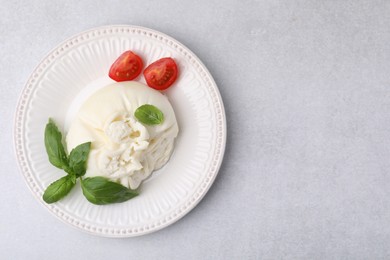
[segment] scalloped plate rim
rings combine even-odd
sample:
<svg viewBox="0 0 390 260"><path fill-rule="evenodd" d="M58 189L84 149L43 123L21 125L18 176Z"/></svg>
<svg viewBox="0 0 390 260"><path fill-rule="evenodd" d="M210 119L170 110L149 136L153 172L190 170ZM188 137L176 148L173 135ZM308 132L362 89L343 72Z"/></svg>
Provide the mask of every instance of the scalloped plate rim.
<svg viewBox="0 0 390 260"><path fill-rule="evenodd" d="M64 223L78 230L94 235L106 237L121 238L134 237L152 233L162 229L178 221L194 208L195 208L204 197L214 182L218 174L222 164L226 147L227 131L226 116L222 98L217 86L211 74L202 62L190 49L180 42L172 37L161 32L150 28L135 25L117 24L113 25L107 25L91 28L78 33L71 36L62 41L49 51L33 69L20 92L15 112L14 111L13 130L14 153L20 173L26 185L38 202L48 210L51 214ZM31 100L31 93L26 93L28 86L32 79L33 75L37 73L42 77L42 72L38 71L42 66L58 49L75 39L83 35L96 31L112 29L115 28L128 28L152 32L165 38L173 42L184 49L200 66L206 74L206 78L210 81L210 84L215 91L216 97L221 111L222 123L220 131L222 141L219 150L219 155L218 160L215 166L215 172L207 183L208 184L197 199L188 207L179 214L172 218L163 222L162 224L150 229L138 231L134 233L101 233L88 229L82 227L68 221L61 217L51 208L52 206L43 202L28 181L26 175L28 172L23 171L22 162L19 153L25 154L25 147L18 148L18 140L25 141L22 131L18 132L18 124L22 125L21 129L25 130L25 118L28 110L22 107L22 102ZM19 114L23 116L22 120L18 119ZM24 163L29 164L26 158ZM18 138L18 134L21 134L20 139ZM27 94L27 98L22 97Z"/></svg>

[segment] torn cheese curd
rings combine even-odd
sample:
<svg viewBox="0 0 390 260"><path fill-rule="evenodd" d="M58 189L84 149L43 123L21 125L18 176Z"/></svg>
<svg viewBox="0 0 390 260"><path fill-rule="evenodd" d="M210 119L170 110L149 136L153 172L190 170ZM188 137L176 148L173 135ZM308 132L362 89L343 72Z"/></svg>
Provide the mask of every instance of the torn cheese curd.
<svg viewBox="0 0 390 260"><path fill-rule="evenodd" d="M68 151L85 142L92 142L91 150L89 155L85 177L102 176L135 190L142 181L149 177L153 171L158 169L167 163L173 151L174 141L178 134L178 127L173 109L166 96L157 91L137 82L130 81L114 83L99 90L87 99L78 112L69 129L66 139ZM150 104L161 110L164 115L164 121L158 125L143 125L134 116L135 109L145 104Z"/></svg>

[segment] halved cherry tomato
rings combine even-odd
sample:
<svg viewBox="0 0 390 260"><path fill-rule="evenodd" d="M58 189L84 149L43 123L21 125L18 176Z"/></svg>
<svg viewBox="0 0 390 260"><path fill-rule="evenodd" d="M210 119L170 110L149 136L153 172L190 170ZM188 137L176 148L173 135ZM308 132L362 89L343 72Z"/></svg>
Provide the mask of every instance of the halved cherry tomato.
<svg viewBox="0 0 390 260"><path fill-rule="evenodd" d="M143 67L143 63L140 57L131 51L126 51L117 58L117 59L112 65L109 72L109 77L118 82L123 81L127 81L135 79L141 72Z"/></svg>
<svg viewBox="0 0 390 260"><path fill-rule="evenodd" d="M164 90L171 86L177 78L178 72L177 66L175 62L172 58L167 57L158 60L151 64L145 69L143 73L146 81L149 86L157 90Z"/></svg>

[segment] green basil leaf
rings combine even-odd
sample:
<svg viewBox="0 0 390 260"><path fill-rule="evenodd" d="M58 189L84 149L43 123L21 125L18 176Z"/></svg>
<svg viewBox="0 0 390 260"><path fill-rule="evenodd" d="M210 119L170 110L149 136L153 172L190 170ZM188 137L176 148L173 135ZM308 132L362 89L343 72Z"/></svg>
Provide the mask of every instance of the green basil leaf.
<svg viewBox="0 0 390 260"><path fill-rule="evenodd" d="M86 172L87 162L91 146L91 142L87 142L79 145L73 149L70 153L69 158L69 165L73 172L76 176L77 177L83 176Z"/></svg>
<svg viewBox="0 0 390 260"><path fill-rule="evenodd" d="M67 195L74 186L75 184L72 180L72 176L68 175L67 175L54 182L48 186L43 195L43 199L46 203L50 204L58 201Z"/></svg>
<svg viewBox="0 0 390 260"><path fill-rule="evenodd" d="M152 105L146 104L137 108L134 114L135 116L141 123L149 125L154 125L161 124L164 120L164 116L161 110L154 106Z"/></svg>
<svg viewBox="0 0 390 260"><path fill-rule="evenodd" d="M45 141L45 145L49 160L51 164L58 168L63 169L67 168L68 164L67 158L64 147L62 141L62 136L61 132L60 132L52 119L49 119L49 121L46 126L45 129L45 133L44 137Z"/></svg>
<svg viewBox="0 0 390 260"><path fill-rule="evenodd" d="M77 178L78 177L74 174L70 174L67 176L70 176L71 181L75 184L76 184Z"/></svg>
<svg viewBox="0 0 390 260"><path fill-rule="evenodd" d="M124 202L137 196L139 194L135 191L127 188L115 182L112 182L107 179L103 177L91 177L81 180L81 184L83 193L87 200L92 203L98 205L103 205L107 204Z"/></svg>

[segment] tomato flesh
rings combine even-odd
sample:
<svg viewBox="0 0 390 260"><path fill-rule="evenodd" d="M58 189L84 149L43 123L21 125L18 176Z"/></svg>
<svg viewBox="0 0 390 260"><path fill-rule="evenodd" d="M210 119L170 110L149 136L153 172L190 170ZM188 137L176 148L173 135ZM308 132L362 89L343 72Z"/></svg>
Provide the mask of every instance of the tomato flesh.
<svg viewBox="0 0 390 260"><path fill-rule="evenodd" d="M149 65L144 71L143 73L148 86L157 90L164 90L170 87L176 80L178 75L178 71L176 63L171 57L167 57L158 60Z"/></svg>
<svg viewBox="0 0 390 260"><path fill-rule="evenodd" d="M122 53L112 65L109 71L109 77L118 82L125 81L127 81L135 79L141 72L143 68L143 63L141 58L136 54L131 51L127 51L123 53Z"/></svg>

